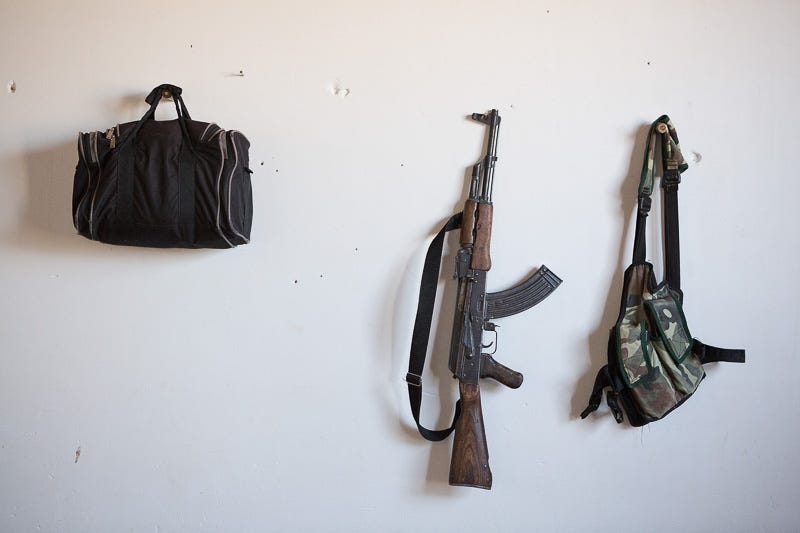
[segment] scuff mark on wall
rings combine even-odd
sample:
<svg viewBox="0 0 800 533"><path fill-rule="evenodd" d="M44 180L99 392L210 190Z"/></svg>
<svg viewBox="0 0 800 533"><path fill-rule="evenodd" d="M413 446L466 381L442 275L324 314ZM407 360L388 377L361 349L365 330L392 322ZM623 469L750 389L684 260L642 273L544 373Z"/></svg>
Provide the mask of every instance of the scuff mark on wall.
<svg viewBox="0 0 800 533"><path fill-rule="evenodd" d="M80 457L81 453L81 448L79 445L75 452L75 458L74 463L77 463Z"/></svg>
<svg viewBox="0 0 800 533"><path fill-rule="evenodd" d="M346 98L352 91L348 88L344 87L338 82L328 82L328 90L332 95L337 96L341 98Z"/></svg>

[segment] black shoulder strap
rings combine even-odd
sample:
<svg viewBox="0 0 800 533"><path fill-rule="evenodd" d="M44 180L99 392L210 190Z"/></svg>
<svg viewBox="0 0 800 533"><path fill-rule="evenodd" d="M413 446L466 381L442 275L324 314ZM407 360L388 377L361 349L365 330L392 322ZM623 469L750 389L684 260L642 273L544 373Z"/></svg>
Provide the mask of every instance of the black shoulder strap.
<svg viewBox="0 0 800 533"><path fill-rule="evenodd" d="M460 400L456 403L453 421L448 428L441 430L430 430L422 426L419 420L422 397L422 374L426 358L439 275L445 234L450 231L460 228L462 214L458 213L452 216L431 242L426 255L421 281L418 304L411 345L408 372L406 376L410 403L413 416L421 435L428 440L435 441L443 440L453 431L460 412Z"/></svg>
<svg viewBox="0 0 800 533"><path fill-rule="evenodd" d="M648 136L639 188L639 199L633 257L633 263L642 263L646 261L646 251L645 234L646 218L651 208L651 195L654 187L655 167L655 154L657 138L661 137L661 155L663 172L662 185L664 192L665 273L665 279L671 288L680 291L680 258L678 204L678 186L681 180L681 173L689 167L681 155L677 133L668 115L662 115L651 126Z"/></svg>

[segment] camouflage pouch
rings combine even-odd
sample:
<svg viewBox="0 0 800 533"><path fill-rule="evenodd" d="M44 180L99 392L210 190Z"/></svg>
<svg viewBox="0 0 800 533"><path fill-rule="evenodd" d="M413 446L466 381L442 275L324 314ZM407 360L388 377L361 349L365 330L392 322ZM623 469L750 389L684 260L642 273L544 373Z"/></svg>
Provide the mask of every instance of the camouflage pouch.
<svg viewBox="0 0 800 533"><path fill-rule="evenodd" d="M583 419L599 407L603 392L607 389L606 400L617 422L623 422L623 409L632 425L641 426L664 417L691 396L705 377L703 364L722 361L744 363L745 351L719 348L702 343L690 334L682 308L683 294L680 289L680 271L677 190L683 173L688 167L681 154L676 131L668 116L664 115L653 122L649 131L638 192L638 206L632 263L625 272L621 310L616 323L610 332L608 347L608 363L598 372L587 408L580 414ZM646 262L646 221L651 208L656 168L656 152L660 144L664 215L665 281L656 286L652 264Z"/></svg>
<svg viewBox="0 0 800 533"><path fill-rule="evenodd" d="M623 403L635 407L644 420L650 421L662 418L691 395L705 376L703 368L698 356L692 353L692 340L681 305L681 295L665 283L653 289L654 279L651 264L645 263L631 266L626 273L625 308L612 332L612 338L616 348L608 355L617 359L608 363L617 365L625 384Z"/></svg>

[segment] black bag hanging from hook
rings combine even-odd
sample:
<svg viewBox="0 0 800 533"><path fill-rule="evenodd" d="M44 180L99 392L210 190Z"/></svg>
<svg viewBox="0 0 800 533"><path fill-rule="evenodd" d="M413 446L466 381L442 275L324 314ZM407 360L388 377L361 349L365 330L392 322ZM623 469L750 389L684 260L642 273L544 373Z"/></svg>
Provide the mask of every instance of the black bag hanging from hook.
<svg viewBox="0 0 800 533"><path fill-rule="evenodd" d="M78 141L78 161L74 181L72 208L74 225L79 234L90 239L112 244L168 248L228 248L249 242L252 219L252 195L248 154L249 142L243 134L234 130L227 131L215 124L192 120L181 95L182 88L165 84L154 88L146 98L150 108L139 121L120 124L103 132L80 133ZM172 98L178 115L176 120L154 121L155 110L163 98Z"/></svg>

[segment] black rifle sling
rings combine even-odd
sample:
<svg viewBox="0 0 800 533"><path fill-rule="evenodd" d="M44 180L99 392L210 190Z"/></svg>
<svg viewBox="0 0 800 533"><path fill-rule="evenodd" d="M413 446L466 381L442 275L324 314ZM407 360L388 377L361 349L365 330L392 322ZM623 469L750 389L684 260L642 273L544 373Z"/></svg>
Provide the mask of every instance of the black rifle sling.
<svg viewBox="0 0 800 533"><path fill-rule="evenodd" d="M406 376L410 403L413 416L421 435L429 441L440 441L447 437L453 431L461 410L460 399L456 404L452 423L448 428L441 430L430 430L422 426L419 420L422 397L422 375L428 347L433 312L437 289L445 234L450 231L460 228L462 213L459 212L451 217L435 237L429 246L426 256L421 280L418 304L411 344L408 372Z"/></svg>

